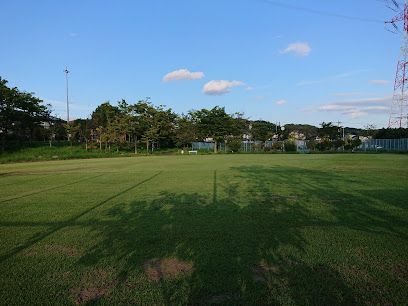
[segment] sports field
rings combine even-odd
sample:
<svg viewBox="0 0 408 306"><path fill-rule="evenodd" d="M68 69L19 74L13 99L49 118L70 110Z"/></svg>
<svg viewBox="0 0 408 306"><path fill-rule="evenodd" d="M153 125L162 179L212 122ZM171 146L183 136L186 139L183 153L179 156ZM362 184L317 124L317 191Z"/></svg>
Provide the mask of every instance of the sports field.
<svg viewBox="0 0 408 306"><path fill-rule="evenodd" d="M43 162L0 165L0 303L4 305L53 304L141 304L146 305L233 304L326 304L405 304L408 300L408 155L392 155L335 154L331 155L225 155L144 157Z"/></svg>

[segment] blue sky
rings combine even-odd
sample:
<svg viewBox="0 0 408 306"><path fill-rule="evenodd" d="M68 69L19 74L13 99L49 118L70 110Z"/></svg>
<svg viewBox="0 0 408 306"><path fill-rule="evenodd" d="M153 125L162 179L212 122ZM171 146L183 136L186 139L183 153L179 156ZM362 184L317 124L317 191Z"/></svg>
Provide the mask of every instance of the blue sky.
<svg viewBox="0 0 408 306"><path fill-rule="evenodd" d="M154 104L163 104L180 113L193 109L210 108L217 105L224 106L228 112L244 112L250 119L263 119L275 122L319 124L323 121L343 121L344 125L361 127L371 123L379 127L387 125L388 109L392 94L396 63L399 53L400 37L385 30L381 20L390 19L394 13L380 0L315 0L311 1L279 0L210 0L58 1L14 1L2 1L2 37L0 51L0 75L12 85L35 94L53 105L55 114L65 118L65 79L63 70L67 65L70 72L70 94L72 118L87 117L98 104L108 100L113 103L123 98L130 102L135 102L148 96ZM279 6L277 2L323 12L320 14ZM331 14L359 17L370 20L361 21L330 16Z"/></svg>

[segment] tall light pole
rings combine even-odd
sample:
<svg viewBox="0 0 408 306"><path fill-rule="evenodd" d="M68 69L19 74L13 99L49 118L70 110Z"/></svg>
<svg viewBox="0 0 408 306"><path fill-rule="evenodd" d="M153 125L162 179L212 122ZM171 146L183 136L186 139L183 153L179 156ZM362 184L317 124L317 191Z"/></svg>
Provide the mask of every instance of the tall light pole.
<svg viewBox="0 0 408 306"><path fill-rule="evenodd" d="M67 66L64 71L66 78L66 98L67 114L67 123L68 125L70 120L69 113L69 96L68 79L68 75L70 72L67 68Z"/></svg>

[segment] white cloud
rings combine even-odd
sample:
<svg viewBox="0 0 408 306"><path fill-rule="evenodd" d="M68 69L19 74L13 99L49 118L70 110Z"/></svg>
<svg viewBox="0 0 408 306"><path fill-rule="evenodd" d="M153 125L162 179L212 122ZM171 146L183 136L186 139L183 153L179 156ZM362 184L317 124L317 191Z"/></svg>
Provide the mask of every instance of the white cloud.
<svg viewBox="0 0 408 306"><path fill-rule="evenodd" d="M204 93L208 95L222 95L228 93L229 93L231 88L245 85L242 81L238 81L216 80L212 80L204 85L203 90Z"/></svg>
<svg viewBox="0 0 408 306"><path fill-rule="evenodd" d="M296 55L304 57L304 56L308 56L311 52L312 49L311 49L310 45L306 42L295 42L297 43L293 43L289 44L287 48L281 51L282 54L293 53Z"/></svg>
<svg viewBox="0 0 408 306"><path fill-rule="evenodd" d="M274 103L278 105L283 105L287 103L287 101L283 99L281 99L277 101Z"/></svg>
<svg viewBox="0 0 408 306"><path fill-rule="evenodd" d="M389 110L389 106L392 100L392 96L388 96L384 97L380 97L360 99L339 101L340 102L333 102L322 105L317 108L318 111L333 112L337 112L344 115L354 118L365 116L372 114L387 114Z"/></svg>
<svg viewBox="0 0 408 306"><path fill-rule="evenodd" d="M168 73L163 77L163 81L166 82L182 80L192 80L201 79L205 76L203 72L192 72L187 69L180 69Z"/></svg>
<svg viewBox="0 0 408 306"><path fill-rule="evenodd" d="M391 82L387 80L375 79L374 80L370 80L369 83L373 85L387 85Z"/></svg>

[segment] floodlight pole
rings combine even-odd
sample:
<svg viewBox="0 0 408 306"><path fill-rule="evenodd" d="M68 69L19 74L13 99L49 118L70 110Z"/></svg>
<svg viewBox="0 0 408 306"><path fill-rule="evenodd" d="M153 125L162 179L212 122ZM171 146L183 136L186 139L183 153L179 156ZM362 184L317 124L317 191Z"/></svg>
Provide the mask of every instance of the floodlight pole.
<svg viewBox="0 0 408 306"><path fill-rule="evenodd" d="M69 112L69 94L68 79L68 75L70 72L67 68L67 66L64 71L66 78L66 98L67 114L67 123L68 125L70 121Z"/></svg>
<svg viewBox="0 0 408 306"><path fill-rule="evenodd" d="M345 148L344 146L345 140L345 130L344 126L341 126L341 125L343 122L338 121L337 124L338 122L338 126L341 130L342 128L342 136L343 144L342 149L344 152Z"/></svg>

